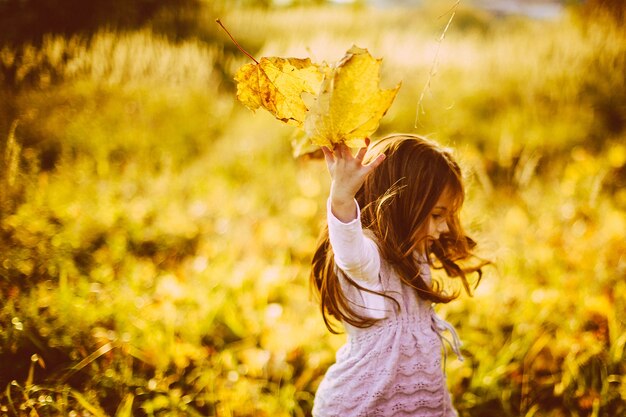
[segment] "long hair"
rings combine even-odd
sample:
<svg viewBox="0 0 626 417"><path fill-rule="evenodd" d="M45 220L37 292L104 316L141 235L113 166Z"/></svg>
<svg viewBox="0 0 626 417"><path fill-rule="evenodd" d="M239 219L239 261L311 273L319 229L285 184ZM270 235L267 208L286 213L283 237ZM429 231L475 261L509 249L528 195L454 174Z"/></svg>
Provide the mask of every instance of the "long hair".
<svg viewBox="0 0 626 417"><path fill-rule="evenodd" d="M395 271L403 282L414 289L418 297L436 303L446 303L458 297L459 290L448 294L439 280L425 281L420 272L420 260L415 253L425 253L434 267L444 269L447 275L461 280L467 293L471 295L471 289L466 277L467 273L478 272L480 279L481 269L487 262L471 267L463 267L457 263L471 257L475 242L464 234L459 219L459 212L464 200L464 189L461 170L449 151L434 142L416 135L390 135L373 144L366 155L365 163L383 152L387 157L366 179L356 196L361 212L362 227L373 235L381 256ZM344 274L336 266L326 226L319 240L312 262L311 283L319 293L324 321L330 332L337 333L330 322L329 316L357 327L369 327L378 320L358 314L342 291L338 273L342 274L348 283L362 290L377 294L395 301L388 295L363 288ZM448 232L442 233L437 240L427 235L428 218L445 189L452 198L453 204L447 216Z"/></svg>

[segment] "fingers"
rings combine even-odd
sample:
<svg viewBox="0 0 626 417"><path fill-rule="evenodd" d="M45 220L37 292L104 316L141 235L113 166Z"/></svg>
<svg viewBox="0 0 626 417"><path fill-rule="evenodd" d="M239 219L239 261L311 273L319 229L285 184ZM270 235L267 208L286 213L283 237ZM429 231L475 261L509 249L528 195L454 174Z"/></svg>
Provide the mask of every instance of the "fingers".
<svg viewBox="0 0 626 417"><path fill-rule="evenodd" d="M328 147L329 155L333 156L334 160L338 161L339 160L349 160L353 159L353 157L349 147L345 143L341 142L342 143L335 143L332 152Z"/></svg>
<svg viewBox="0 0 626 417"><path fill-rule="evenodd" d="M380 154L372 161L366 165L364 166L369 169L367 170L370 172L372 171L382 164L383 161L385 160L386 156L385 154Z"/></svg>
<svg viewBox="0 0 626 417"><path fill-rule="evenodd" d="M343 156L342 147L343 143L338 143L340 144L334 144L334 148L333 149L334 155L337 159L341 159Z"/></svg>
<svg viewBox="0 0 626 417"><path fill-rule="evenodd" d="M359 150L355 157L359 162L362 162L368 149L367 146L359 149Z"/></svg>
<svg viewBox="0 0 626 417"><path fill-rule="evenodd" d="M331 151L328 147L324 146L322 146L321 149L327 162L332 162L333 158L333 151Z"/></svg>
<svg viewBox="0 0 626 417"><path fill-rule="evenodd" d="M353 158L350 148L344 143L341 143L340 146L340 151L344 159L349 160Z"/></svg>
<svg viewBox="0 0 626 417"><path fill-rule="evenodd" d="M370 144L370 142L371 142L369 137L366 137L364 141L365 141L365 146L360 148L355 158L356 159L360 161L362 161L364 158Z"/></svg>
<svg viewBox="0 0 626 417"><path fill-rule="evenodd" d="M333 177L334 167L335 163L335 160L332 149L331 151L327 146L322 146L321 148L324 155L325 162L331 177Z"/></svg>
<svg viewBox="0 0 626 417"><path fill-rule="evenodd" d="M350 148L343 142L339 143L335 143L332 149L326 146L321 147L327 163L339 162L339 160L348 161L355 161L362 164L371 142L369 138L365 138L365 146L360 148L354 157ZM366 166L373 168L377 167L384 160L384 156L380 156Z"/></svg>

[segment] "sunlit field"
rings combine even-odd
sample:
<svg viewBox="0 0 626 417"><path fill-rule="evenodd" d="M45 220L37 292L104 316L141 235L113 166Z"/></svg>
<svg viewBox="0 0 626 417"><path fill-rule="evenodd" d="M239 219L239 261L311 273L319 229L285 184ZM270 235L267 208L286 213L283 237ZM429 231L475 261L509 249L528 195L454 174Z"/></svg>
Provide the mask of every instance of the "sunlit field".
<svg viewBox="0 0 626 417"><path fill-rule="evenodd" d="M435 308L458 329L466 361L447 360L447 380L461 417L547 416L626 416L626 30L610 18L567 11L556 21L495 16L460 6L443 41L439 41L454 2L438 2L413 11L340 6L267 10L209 6L197 18L198 36L173 41L149 27L125 32L103 29L91 36L48 35L42 43L0 47L0 401L0 416L310 416L315 389L346 335L331 335L326 329L308 281L310 259L324 219L329 178L322 160L293 157L294 130L261 111L253 113L236 101L233 74L248 60L213 21L218 17L253 56L309 57L315 62L335 62L355 43L383 61L382 86L403 85L374 139L391 132L420 133L452 147L466 172L468 193L463 213L467 231L479 242L481 257L491 260L474 295Z"/></svg>

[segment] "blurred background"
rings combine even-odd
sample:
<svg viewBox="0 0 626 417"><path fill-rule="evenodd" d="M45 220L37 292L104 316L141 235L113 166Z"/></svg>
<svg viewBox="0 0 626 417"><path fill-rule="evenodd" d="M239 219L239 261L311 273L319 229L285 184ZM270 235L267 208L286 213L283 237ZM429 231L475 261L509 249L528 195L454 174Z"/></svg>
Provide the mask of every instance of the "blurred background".
<svg viewBox="0 0 626 417"><path fill-rule="evenodd" d="M623 1L406 0L336 1L312 0L0 0L0 416L309 416L315 389L346 335L329 335L308 284L310 258L325 217L328 176L323 161L293 157L294 130L261 111L252 113L236 101L233 74L248 61L214 22L218 17L253 56L309 57L315 62L335 62L355 43L383 61L382 85L389 88L402 80L402 88L374 138L393 132L420 133L452 147L466 172L468 195L462 216L469 233L480 243L480 254L491 261L473 298L465 296L436 310L459 329L466 361L447 360L448 383L461 416L626 416L626 37ZM454 17L442 41L443 30L454 12Z"/></svg>

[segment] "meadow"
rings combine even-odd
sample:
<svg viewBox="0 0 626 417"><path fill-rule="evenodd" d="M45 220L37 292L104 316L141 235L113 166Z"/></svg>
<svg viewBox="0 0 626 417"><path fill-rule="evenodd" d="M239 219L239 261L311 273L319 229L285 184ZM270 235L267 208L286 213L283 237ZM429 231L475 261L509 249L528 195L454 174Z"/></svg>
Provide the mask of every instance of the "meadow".
<svg viewBox="0 0 626 417"><path fill-rule="evenodd" d="M462 216L469 234L479 242L480 255L491 261L473 297L465 296L436 310L456 327L463 341L464 362L447 360L448 383L459 413L463 417L522 416L626 416L626 29L608 16L566 12L556 21L498 17L460 5L444 40L440 40L452 5L435 2L413 11L340 6L265 9L207 6L197 18L197 36L171 40L153 27L121 31L103 29L91 35L47 35L42 42L0 48L0 416L309 416L315 389L346 336L328 333L309 285L310 259L324 220L329 180L323 160L293 157L296 132L260 110L254 114L235 100L234 72L248 60L213 22L218 16L253 56L309 57L316 62L338 60L355 43L383 60L382 84L389 87L402 80L402 89L373 139L395 131L423 134L453 148L466 172L468 193Z"/></svg>

